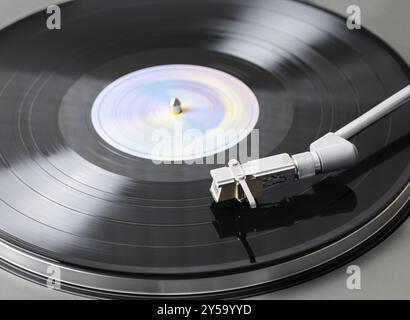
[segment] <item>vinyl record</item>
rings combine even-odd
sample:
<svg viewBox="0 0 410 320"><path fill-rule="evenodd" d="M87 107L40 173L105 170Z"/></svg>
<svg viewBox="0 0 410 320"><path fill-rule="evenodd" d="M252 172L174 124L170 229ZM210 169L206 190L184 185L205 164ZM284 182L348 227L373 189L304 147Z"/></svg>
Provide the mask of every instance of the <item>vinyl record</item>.
<svg viewBox="0 0 410 320"><path fill-rule="evenodd" d="M167 125L155 101L167 102L176 91L192 100L192 113L183 114L192 128L208 129L238 127L246 128L244 136L196 157L225 153L255 129L259 129L259 157L286 152L291 154L306 151L310 143L326 133L335 131L409 83L409 69L396 53L365 29L349 31L343 18L296 1L186 0L83 0L61 4L62 30L47 30L45 12L39 12L0 31L0 255L3 266L31 280L46 284L50 266L61 271L61 289L97 296L120 297L206 296L219 297L241 296L279 288L321 273L372 246L408 215L410 165L409 108L403 108L361 133L354 141L360 153L360 163L352 169L266 190L256 210L237 203L214 204L209 189L211 181L209 170L221 166L214 164L157 164L149 154L148 133ZM171 149L166 159L183 160ZM212 109L196 109L195 100ZM139 123L134 128L128 121Z"/></svg>

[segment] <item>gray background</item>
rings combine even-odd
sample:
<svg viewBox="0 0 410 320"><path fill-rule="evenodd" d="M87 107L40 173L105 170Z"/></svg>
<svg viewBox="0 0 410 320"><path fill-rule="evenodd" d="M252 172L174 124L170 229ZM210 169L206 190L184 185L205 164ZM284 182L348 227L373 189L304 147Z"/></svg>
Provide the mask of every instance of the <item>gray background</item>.
<svg viewBox="0 0 410 320"><path fill-rule="evenodd" d="M347 273L346 266L312 281L281 291L258 297L255 299L388 299L410 299L410 219L391 236L378 246L352 263L361 267L362 285L362 290L348 290L346 286ZM312 0L312 2L344 15L348 6L352 4L360 5L362 12L362 24L380 36L402 55L410 65L410 0ZM82 299L80 297L51 290L19 278L0 269L0 299ZM0 29L13 22L29 14L42 9L51 4L56 4L65 1L37 0L0 0Z"/></svg>

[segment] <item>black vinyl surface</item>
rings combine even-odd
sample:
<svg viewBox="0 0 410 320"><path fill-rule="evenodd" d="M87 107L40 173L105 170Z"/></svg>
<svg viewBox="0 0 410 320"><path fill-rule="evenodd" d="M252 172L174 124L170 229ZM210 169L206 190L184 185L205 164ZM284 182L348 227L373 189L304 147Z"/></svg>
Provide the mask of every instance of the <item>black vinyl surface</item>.
<svg viewBox="0 0 410 320"><path fill-rule="evenodd" d="M99 138L90 122L90 112L94 99L105 86L125 74L146 67L165 64L197 64L222 70L240 79L253 90L260 104L260 117L256 127L260 130L260 156L305 152L311 142L330 131L335 131L409 83L409 69L393 51L365 30L348 31L343 19L298 2L277 0L265 1L211 0L181 1L81 0L62 5L63 30L51 31L45 28L46 14L41 12L0 31L0 230L2 238L34 253L72 265L116 272L127 272L144 277L194 277L210 274L227 274L253 269L259 269L312 252L352 232L376 216L398 195L409 182L410 166L409 108L402 108L359 135L355 140L361 159L359 165L351 170L267 190L255 212L235 203L216 205L209 194L211 165L155 165L151 161L132 157L115 150Z"/></svg>

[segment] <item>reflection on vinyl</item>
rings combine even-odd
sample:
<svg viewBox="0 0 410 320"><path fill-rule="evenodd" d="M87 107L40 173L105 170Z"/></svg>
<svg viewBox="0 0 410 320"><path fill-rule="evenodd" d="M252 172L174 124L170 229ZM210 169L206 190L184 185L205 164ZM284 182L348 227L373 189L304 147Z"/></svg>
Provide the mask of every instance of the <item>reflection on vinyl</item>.
<svg viewBox="0 0 410 320"><path fill-rule="evenodd" d="M175 120L190 128L206 132L223 128L243 129L243 135L202 153L185 155L172 147L163 160L182 160L226 153L256 129L259 133L259 156L302 152L317 138L342 126L405 86L410 80L409 69L396 53L365 29L349 31L340 17L296 1L274 0L173 1L85 0L61 4L63 25L59 32L45 29L43 11L0 31L0 254L2 265L34 281L45 284L48 266L55 265L62 269L62 289L96 296L175 297L207 296L220 297L242 296L276 289L320 274L352 258L377 243L408 216L410 164L409 108L403 108L360 134L355 141L361 156L359 165L349 170L267 190L254 211L236 202L214 204L209 192L210 170L220 166L216 164L155 164L149 135L157 129L173 127ZM180 99L181 114L169 112L174 98Z"/></svg>

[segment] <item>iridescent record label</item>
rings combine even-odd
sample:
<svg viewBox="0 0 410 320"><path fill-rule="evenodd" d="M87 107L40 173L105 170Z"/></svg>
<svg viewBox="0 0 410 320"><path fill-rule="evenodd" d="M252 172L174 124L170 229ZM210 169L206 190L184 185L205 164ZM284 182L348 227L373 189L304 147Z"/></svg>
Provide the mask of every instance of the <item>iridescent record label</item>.
<svg viewBox="0 0 410 320"><path fill-rule="evenodd" d="M96 131L104 141L116 149L133 156L155 160L168 161L187 160L210 156L234 146L243 139L255 128L259 115L259 105L256 97L250 88L232 75L212 68L193 65L162 65L139 70L121 77L106 87L97 97L92 108L92 122ZM172 111L170 104L175 99L180 100L182 112L178 114ZM167 142L168 147L157 148L161 139L165 139L167 132L171 140ZM223 134L223 139L215 139Z"/></svg>

